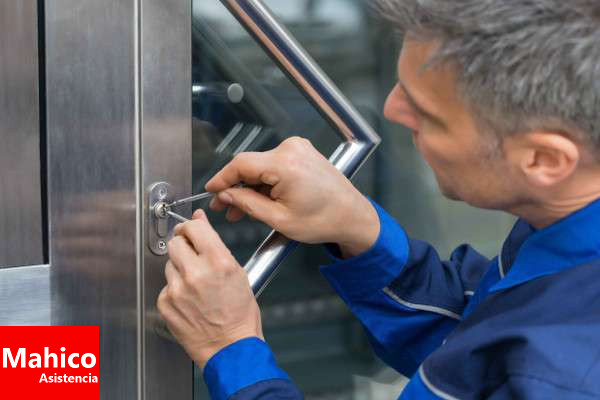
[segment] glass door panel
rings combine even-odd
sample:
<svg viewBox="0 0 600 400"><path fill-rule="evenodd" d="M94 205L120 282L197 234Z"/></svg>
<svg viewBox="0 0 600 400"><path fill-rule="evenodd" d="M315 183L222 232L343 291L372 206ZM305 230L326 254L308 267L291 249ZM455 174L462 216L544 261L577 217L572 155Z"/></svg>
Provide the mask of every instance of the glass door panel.
<svg viewBox="0 0 600 400"><path fill-rule="evenodd" d="M193 81L192 102L193 120L192 127L193 191L202 191L205 183L236 154L246 151L263 151L275 147L288 137L299 135L308 138L324 155L330 156L340 142L339 137L329 125L221 3L216 1L194 1L192 36ZM214 214L211 219L227 244L242 263L249 258L270 231L264 224L246 219L234 225L227 222L222 214ZM196 203L195 207L207 208L208 200Z"/></svg>

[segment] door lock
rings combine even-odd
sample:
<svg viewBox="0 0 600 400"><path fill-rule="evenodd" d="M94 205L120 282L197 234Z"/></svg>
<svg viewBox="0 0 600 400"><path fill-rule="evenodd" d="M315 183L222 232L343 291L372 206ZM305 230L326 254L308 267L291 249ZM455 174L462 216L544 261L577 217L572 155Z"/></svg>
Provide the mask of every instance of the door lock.
<svg viewBox="0 0 600 400"><path fill-rule="evenodd" d="M187 204L214 196L214 194L207 192L176 200L173 199L174 192L172 186L165 182L159 182L150 186L148 190L148 209L149 213L148 226L148 245L151 251L157 255L165 255L167 252L167 242L170 230L170 226L171 219L181 222L187 222L188 219L172 211L173 208Z"/></svg>
<svg viewBox="0 0 600 400"><path fill-rule="evenodd" d="M167 252L167 244L169 232L169 224L170 220L168 212L168 204L173 201L174 192L172 186L165 182L159 182L150 186L148 190L148 245L151 251L157 255L165 255Z"/></svg>

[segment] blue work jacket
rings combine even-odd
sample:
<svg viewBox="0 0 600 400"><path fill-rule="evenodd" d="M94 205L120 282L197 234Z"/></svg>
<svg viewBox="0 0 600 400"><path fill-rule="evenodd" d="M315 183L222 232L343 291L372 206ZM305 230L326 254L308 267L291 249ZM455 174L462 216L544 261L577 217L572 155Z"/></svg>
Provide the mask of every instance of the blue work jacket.
<svg viewBox="0 0 600 400"><path fill-rule="evenodd" d="M409 239L403 229L382 208L375 204L381 223L379 238L370 250L354 258L343 260L333 256L335 263L321 267L321 272L361 322L377 355L397 371L412 378L399 399L600 399L600 204L599 200L544 229L536 230L524 220L518 220L505 242L499 256L490 260L466 245L458 247L447 261L442 261L431 246L423 242ZM204 377L213 399L297 399L303 396L284 371L279 368L268 345L257 338L246 338L230 345L211 358L204 369Z"/></svg>

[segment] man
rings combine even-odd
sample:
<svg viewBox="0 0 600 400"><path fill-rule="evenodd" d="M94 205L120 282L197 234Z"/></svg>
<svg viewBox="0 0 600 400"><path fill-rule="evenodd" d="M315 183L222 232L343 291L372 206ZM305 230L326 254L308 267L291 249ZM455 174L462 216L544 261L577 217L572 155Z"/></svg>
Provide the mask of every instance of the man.
<svg viewBox="0 0 600 400"><path fill-rule="evenodd" d="M376 353L398 371L413 378L401 395L401 399L473 399L477 398L580 399L600 398L600 115L600 4L595 0L383 0L379 2L386 16L406 34L398 65L398 80L385 105L386 118L411 128L415 145L435 173L440 188L446 196L483 208L503 210L519 217L499 256L490 261L465 244L454 251L449 261L442 262L429 244L409 239L401 227L380 207L364 197L304 139L292 138L270 152L240 154L205 186L218 195L210 206L217 211L227 209L232 222L248 214L300 242L326 243L334 262L322 268L322 273L364 325ZM203 369L205 378L214 399L297 398L302 395L279 367L262 336L260 314L244 273L213 230L201 210L192 221L178 227L169 247L170 260L166 267L167 285L158 299L158 307L176 338ZM242 181L259 189L231 188Z"/></svg>

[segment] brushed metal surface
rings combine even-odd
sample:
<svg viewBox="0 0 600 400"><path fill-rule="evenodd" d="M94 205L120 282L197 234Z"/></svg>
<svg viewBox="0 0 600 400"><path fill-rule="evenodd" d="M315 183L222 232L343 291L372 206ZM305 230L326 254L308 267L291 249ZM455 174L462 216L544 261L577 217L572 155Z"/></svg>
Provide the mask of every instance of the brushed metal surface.
<svg viewBox="0 0 600 400"><path fill-rule="evenodd" d="M0 239L0 267L32 265L44 264L42 220L40 152L39 93L37 6L37 0L0 1L0 137L2 141L0 148Z"/></svg>
<svg viewBox="0 0 600 400"><path fill-rule="evenodd" d="M30 325L41 326L45 326L50 325L50 300L49 277L49 268L46 264L41 266L36 266L6 269L0 270L0 326L26 326Z"/></svg>
<svg viewBox="0 0 600 400"><path fill-rule="evenodd" d="M141 50L141 138L142 190L146 189L151 183L162 181L172 185L174 199L191 194L192 139L191 128L192 115L191 48L191 0L142 0ZM193 395L193 363L178 345L159 336L160 326L157 322L156 299L165 282L164 271L166 256L157 256L151 252L144 238L141 242L143 254L143 279L144 313L143 324L144 400L191 399ZM179 207L177 212L189 217L190 207ZM143 216L147 215L148 205L146 200ZM177 222L169 218L171 226ZM142 230L144 236L147 231L145 226Z"/></svg>
<svg viewBox="0 0 600 400"><path fill-rule="evenodd" d="M138 278L137 269L136 154L136 37L137 17L135 0L83 0L77 1L57 0L46 2L47 118L49 170L51 318L52 325L96 325L100 327L100 398L104 400L138 399L139 378L138 371Z"/></svg>
<svg viewBox="0 0 600 400"><path fill-rule="evenodd" d="M261 0L220 0L287 75L305 96L334 128L344 141L331 156L330 160L335 167L351 179L380 143L381 139L302 47L277 20ZM298 244L273 230L243 267L247 270L253 291L258 296L274 276L280 264Z"/></svg>

